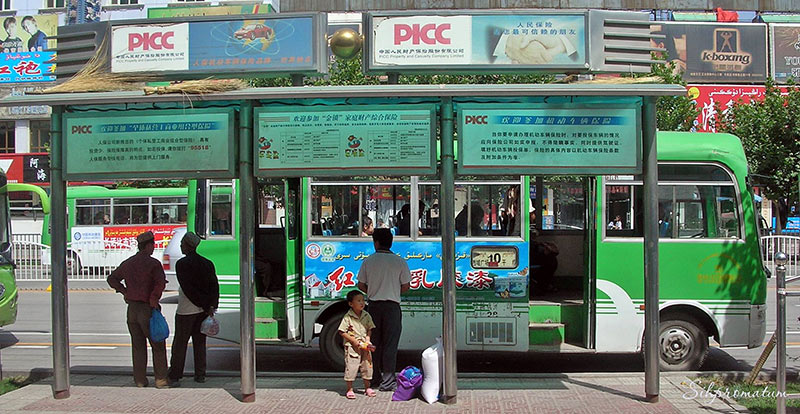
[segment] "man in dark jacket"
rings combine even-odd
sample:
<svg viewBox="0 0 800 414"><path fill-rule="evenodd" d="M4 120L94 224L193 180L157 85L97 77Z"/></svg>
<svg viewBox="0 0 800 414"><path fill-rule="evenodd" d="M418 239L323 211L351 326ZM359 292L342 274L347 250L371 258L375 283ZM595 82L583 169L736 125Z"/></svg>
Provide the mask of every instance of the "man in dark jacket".
<svg viewBox="0 0 800 414"><path fill-rule="evenodd" d="M138 253L122 262L107 278L107 283L118 292L123 294L125 301L128 305L127 312L127 324L131 337L134 379L138 387L146 387L148 383L146 375L147 361L147 342L150 337L149 323L153 309L160 309L159 301L166 284L166 279L160 261L152 257L154 250L154 234L148 231L137 236L138 248ZM168 388L167 375L166 341L156 343L150 339L156 383L157 388Z"/></svg>
<svg viewBox="0 0 800 414"><path fill-rule="evenodd" d="M201 383L205 382L206 366L206 335L200 332L201 324L206 317L213 315L219 301L219 286L213 263L209 260L199 255L196 250L200 242L199 236L192 232L187 232L181 241L181 251L186 255L176 262L176 273L179 284L179 302L175 318L175 335L173 340L169 374L169 378L174 387L183 375L188 343L190 336L193 344L194 366L194 381Z"/></svg>

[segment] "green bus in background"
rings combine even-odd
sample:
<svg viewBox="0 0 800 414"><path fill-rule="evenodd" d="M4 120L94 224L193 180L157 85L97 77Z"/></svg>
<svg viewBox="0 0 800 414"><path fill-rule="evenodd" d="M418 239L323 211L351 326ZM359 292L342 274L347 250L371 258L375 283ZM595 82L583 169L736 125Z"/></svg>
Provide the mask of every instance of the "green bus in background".
<svg viewBox="0 0 800 414"><path fill-rule="evenodd" d="M9 192L26 191L37 193L41 199L42 209L45 214L49 213L49 199L45 191L40 187L30 184L8 183L6 174L0 169L0 326L13 324L16 320L18 299L18 291L15 278L15 264L12 258L11 228L9 210Z"/></svg>
<svg viewBox="0 0 800 414"><path fill-rule="evenodd" d="M131 254L130 250L135 248L137 235L146 231L152 231L155 236L156 249L153 256L161 260L163 252L176 228L185 226L187 214L187 187L149 188L125 188L111 189L100 186L72 186L67 188L67 239L69 243L67 251L67 273L71 276L77 275L85 269L111 269L117 266ZM45 215L42 232L42 244L50 246L50 215ZM49 249L43 258L44 262L49 263ZM177 283L174 279L168 287L177 289Z"/></svg>
<svg viewBox="0 0 800 414"><path fill-rule="evenodd" d="M644 321L643 232L643 186L640 176L520 176L456 177L457 349L479 351L635 353L642 350ZM345 294L356 286L360 262L373 251L371 229L385 227L395 232L393 251L406 259L412 272L411 290L403 296L403 330L400 349L423 349L441 333L441 229L439 211L440 184L435 177L333 177L257 181L255 336L260 343L295 343L309 345L317 337L324 357L334 366L342 365L342 343L336 329L347 308ZM739 138L724 134L658 132L659 185L660 347L662 369L674 370L698 369L706 358L710 337L721 346L761 347L766 327L766 277L759 247L757 218L743 150ZM203 180L189 182L188 227L205 238L198 251L215 263L220 282L220 337L239 341L239 195L236 181Z"/></svg>

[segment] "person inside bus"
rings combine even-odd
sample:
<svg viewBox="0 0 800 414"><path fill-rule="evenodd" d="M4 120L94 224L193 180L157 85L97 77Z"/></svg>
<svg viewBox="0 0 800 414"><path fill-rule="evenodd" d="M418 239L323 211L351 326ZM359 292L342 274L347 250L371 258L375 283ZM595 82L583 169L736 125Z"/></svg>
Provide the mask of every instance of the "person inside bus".
<svg viewBox="0 0 800 414"><path fill-rule="evenodd" d="M508 223L505 235L510 236L516 236L520 235L522 221L519 210L519 206L520 204L517 185L513 185L508 188L506 194L505 205L508 216Z"/></svg>
<svg viewBox="0 0 800 414"><path fill-rule="evenodd" d="M374 226L373 221L369 216L365 215L362 217L361 228L361 237L367 237L371 236L374 230Z"/></svg>
<svg viewBox="0 0 800 414"><path fill-rule="evenodd" d="M410 235L410 224L411 220L410 213L410 204L404 204L401 208L398 214L397 229L397 235Z"/></svg>
<svg viewBox="0 0 800 414"><path fill-rule="evenodd" d="M505 208L501 207L499 210L499 220L500 234L502 235L507 235L509 221L509 217Z"/></svg>
<svg viewBox="0 0 800 414"><path fill-rule="evenodd" d="M607 226L608 231L609 230L621 230L623 229L622 225L621 216L620 215L616 215L614 220L610 221Z"/></svg>
<svg viewBox="0 0 800 414"><path fill-rule="evenodd" d="M123 211L119 215L116 220L116 224L130 224L129 216L127 212Z"/></svg>
<svg viewBox="0 0 800 414"><path fill-rule="evenodd" d="M484 217L484 211L479 202L472 202L469 211L469 220L470 236L483 236L487 235L487 231L483 229L482 224ZM467 224L468 210L467 205L464 206L455 219L455 225L458 236L468 236L467 232L468 222Z"/></svg>

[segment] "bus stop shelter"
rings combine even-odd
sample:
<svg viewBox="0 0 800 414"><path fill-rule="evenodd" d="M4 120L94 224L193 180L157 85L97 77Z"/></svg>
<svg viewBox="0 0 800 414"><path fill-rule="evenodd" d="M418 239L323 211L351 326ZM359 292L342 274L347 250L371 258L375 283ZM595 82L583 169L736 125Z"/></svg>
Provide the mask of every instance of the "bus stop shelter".
<svg viewBox="0 0 800 414"><path fill-rule="evenodd" d="M140 91L35 95L5 98L1 106L49 105L53 107L51 139L52 271L53 390L55 398L68 398L70 387L68 304L66 269L66 180L107 179L190 179L213 178L240 180L241 195L240 212L240 299L241 389L243 402L255 400L254 288L253 283L255 202L254 183L257 176L362 175L387 175L436 175L441 181L443 311L442 330L445 356L443 402L456 402L455 233L454 178L458 174L643 174L644 189L645 387L646 399L656 401L659 393L658 310L658 246L656 132L656 98L686 93L678 84L571 84L505 85L395 85L328 87L257 88L201 95L170 94L148 95ZM298 110L321 106L368 118L383 108L399 112L428 110L430 136L421 138L400 160L373 162L370 166L352 164L330 165L311 173L270 161L260 150L260 116L286 110L287 104ZM487 117L502 117L508 112L506 123L520 125L541 123L551 129L567 133L571 128L609 125L619 133L620 143L613 157L586 156L577 144L554 162L544 163L492 159L480 146L480 140L492 133L475 128L485 126ZM128 137L135 131L157 132L165 140L136 142ZM153 145L170 150L147 151ZM459 150L458 162L454 153L456 137ZM436 155L437 144L442 150L438 161ZM296 111L291 116L302 117L307 115ZM317 140L313 133L302 139ZM405 139L401 134L391 139Z"/></svg>

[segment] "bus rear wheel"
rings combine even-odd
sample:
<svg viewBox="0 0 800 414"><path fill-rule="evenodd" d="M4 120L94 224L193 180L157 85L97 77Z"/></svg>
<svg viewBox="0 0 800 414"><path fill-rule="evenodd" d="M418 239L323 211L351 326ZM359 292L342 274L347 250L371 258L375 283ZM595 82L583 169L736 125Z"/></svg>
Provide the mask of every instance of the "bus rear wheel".
<svg viewBox="0 0 800 414"><path fill-rule="evenodd" d="M341 312L336 314L325 322L321 331L319 341L320 347L323 357L331 368L337 371L344 371L344 353L343 340L338 332L338 328L345 313Z"/></svg>
<svg viewBox="0 0 800 414"><path fill-rule="evenodd" d="M698 370L703 363L707 355L709 346L708 335L702 327L693 318L683 317L679 319L666 319L660 322L659 339L660 369L667 371L675 371Z"/></svg>

